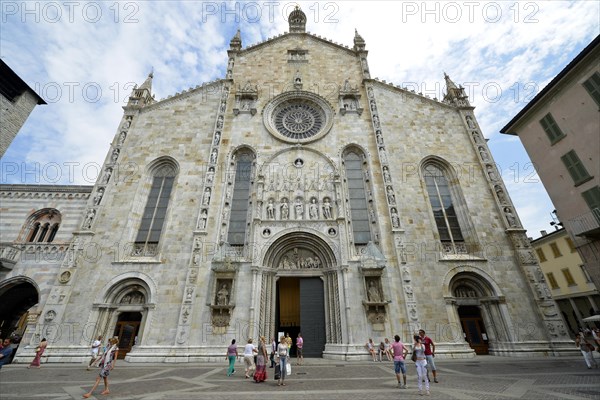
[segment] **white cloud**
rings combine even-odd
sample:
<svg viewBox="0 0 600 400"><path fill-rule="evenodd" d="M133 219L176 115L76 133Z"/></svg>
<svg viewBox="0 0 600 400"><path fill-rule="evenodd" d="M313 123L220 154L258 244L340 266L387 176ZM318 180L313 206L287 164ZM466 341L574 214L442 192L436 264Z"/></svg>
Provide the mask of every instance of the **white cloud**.
<svg viewBox="0 0 600 400"><path fill-rule="evenodd" d="M152 90L161 98L224 75L229 41L237 29L241 28L244 47L288 30L284 8L290 12L295 2L275 3L270 10L266 2L226 3L227 10L239 10L239 14L223 12L222 2L102 2L102 16L97 22L89 22L77 11L70 22L65 9L59 22L49 23L42 14L39 24L29 15L2 15L0 42L1 57L22 77L43 96L52 95L52 88L59 87L63 94L58 101L36 108L3 159L3 164L16 163L23 170L21 162L102 164L122 114L121 106L130 92L133 82L141 84L152 68L156 72ZM522 169L529 160L516 138L499 135L498 131L599 32L599 3L571 1L519 2L427 2L357 1L353 2L299 2L308 18L307 30L352 47L355 27L366 41L372 75L391 82L415 85L427 94L440 98L444 89L443 72L447 72L455 82L473 88L471 100L497 163L506 168L516 164ZM541 184L506 183L526 228L533 232L543 229L552 207ZM42 183L43 173L2 176L2 181ZM73 177L65 173L60 183L92 184L79 169ZM95 86L103 90L97 102L91 102ZM86 83L89 89L87 99L80 90ZM69 100L69 85L78 84ZM261 18L256 22L258 4ZM496 88L501 88L501 95L495 96Z"/></svg>

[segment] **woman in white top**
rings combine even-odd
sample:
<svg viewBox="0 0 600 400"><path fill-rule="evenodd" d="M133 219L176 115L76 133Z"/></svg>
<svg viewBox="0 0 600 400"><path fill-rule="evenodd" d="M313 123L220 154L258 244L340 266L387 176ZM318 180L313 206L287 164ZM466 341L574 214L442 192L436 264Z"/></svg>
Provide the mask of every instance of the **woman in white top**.
<svg viewBox="0 0 600 400"><path fill-rule="evenodd" d="M422 382L425 381L426 396L430 396L430 391L429 380L427 376L427 363L426 358L424 352L426 347L422 344L422 340L419 335L415 335L414 337L413 352L416 356L416 360L415 362L417 370L418 378L418 383L419 395L422 395Z"/></svg>
<svg viewBox="0 0 600 400"><path fill-rule="evenodd" d="M244 351L245 374L245 378L249 378L249 373L255 370L254 357L254 353L258 352L256 348L252 343L253 339L250 338L245 346Z"/></svg>
<svg viewBox="0 0 600 400"><path fill-rule="evenodd" d="M284 379L285 381L287 363L289 354L289 347L285 336L281 336L279 345L278 346L276 355L279 361L280 371L280 378L277 386L285 386Z"/></svg>

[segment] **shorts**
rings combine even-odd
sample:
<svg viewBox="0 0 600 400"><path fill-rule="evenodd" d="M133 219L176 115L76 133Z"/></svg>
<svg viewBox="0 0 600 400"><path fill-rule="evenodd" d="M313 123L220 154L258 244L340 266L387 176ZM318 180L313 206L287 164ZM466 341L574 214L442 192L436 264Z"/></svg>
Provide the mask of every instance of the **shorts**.
<svg viewBox="0 0 600 400"><path fill-rule="evenodd" d="M297 356L299 357L303 356L303 348L297 348Z"/></svg>
<svg viewBox="0 0 600 400"><path fill-rule="evenodd" d="M394 361L395 374L399 374L401 371L403 375L406 375L406 371L405 362L403 361Z"/></svg>
<svg viewBox="0 0 600 400"><path fill-rule="evenodd" d="M434 362L434 358L433 355L425 355L427 363L427 367L430 368L431 368L432 371L436 371L436 367Z"/></svg>

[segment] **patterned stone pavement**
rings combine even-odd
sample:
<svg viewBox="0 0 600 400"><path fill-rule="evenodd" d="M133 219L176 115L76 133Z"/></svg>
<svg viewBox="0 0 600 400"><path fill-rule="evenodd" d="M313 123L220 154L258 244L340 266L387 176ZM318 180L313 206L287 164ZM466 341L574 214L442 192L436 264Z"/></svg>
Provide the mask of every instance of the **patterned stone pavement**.
<svg viewBox="0 0 600 400"><path fill-rule="evenodd" d="M392 362L346 362L310 359L301 368L295 365L285 387L278 387L273 379L273 369L268 369L269 381L259 384L244 378L243 364L238 362L236 374L228 379L225 364L130 364L120 361L110 377L110 395L101 396L102 383L92 398L101 399L161 400L214 399L224 400L257 399L349 399L366 398L370 400L387 399L544 399L600 399L600 369L587 369L582 358L537 358L531 359L480 356L469 360L437 360L440 383L431 383L431 397L419 397L416 383L416 371L412 362L408 361L408 390L399 390L396 385ZM70 364L47 364L38 370L28 370L25 365L7 365L0 371L0 400L20 399L55 400L80 399L95 381L96 371L86 371L85 366Z"/></svg>

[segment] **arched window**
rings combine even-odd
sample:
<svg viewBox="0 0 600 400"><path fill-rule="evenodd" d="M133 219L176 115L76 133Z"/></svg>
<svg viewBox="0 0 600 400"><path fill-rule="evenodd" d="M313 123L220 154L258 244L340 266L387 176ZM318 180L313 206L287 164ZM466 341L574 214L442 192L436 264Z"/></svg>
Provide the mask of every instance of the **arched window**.
<svg viewBox="0 0 600 400"><path fill-rule="evenodd" d="M369 214L365 184L365 173L363 170L363 157L354 150L350 150L343 156L346 175L349 203L354 239L354 244L360 245L367 244L371 239L371 232L369 218Z"/></svg>
<svg viewBox="0 0 600 400"><path fill-rule="evenodd" d="M135 254L154 255L162 232L167 211L176 175L176 167L170 162L162 162L152 170L152 183L135 241Z"/></svg>
<svg viewBox="0 0 600 400"><path fill-rule="evenodd" d="M32 214L29 218L26 224L23 236L28 243L51 243L55 238L61 223L61 215L59 211L55 209L42 209Z"/></svg>
<svg viewBox="0 0 600 400"><path fill-rule="evenodd" d="M429 164L424 169L424 176L426 187L441 242L455 243L464 241L451 194L449 188L448 181L442 170L435 165Z"/></svg>
<svg viewBox="0 0 600 400"><path fill-rule="evenodd" d="M436 160L430 160L423 164L422 171L424 182L440 241L446 254L463 254L478 251L478 243L460 187L457 180L453 176L451 168L443 162Z"/></svg>
<svg viewBox="0 0 600 400"><path fill-rule="evenodd" d="M236 153L235 177L232 198L226 200L225 208L230 207L230 217L228 229L227 242L232 245L244 246L246 233L251 183L253 179L253 172L254 154L249 150L245 149ZM230 200L231 204L227 204Z"/></svg>

